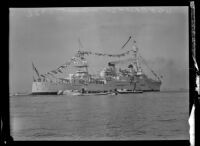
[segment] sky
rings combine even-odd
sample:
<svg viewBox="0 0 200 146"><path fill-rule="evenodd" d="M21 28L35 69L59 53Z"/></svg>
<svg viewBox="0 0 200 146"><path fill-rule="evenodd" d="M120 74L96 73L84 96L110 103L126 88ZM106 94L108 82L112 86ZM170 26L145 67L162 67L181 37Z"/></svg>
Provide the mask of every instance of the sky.
<svg viewBox="0 0 200 146"><path fill-rule="evenodd" d="M9 13L9 78L10 92L31 92L33 76L32 61L42 75L58 67L70 59L79 48L78 38L80 38L84 50L98 52L116 54L124 52L132 48L133 40L128 43L124 49L120 49L130 36L134 36L141 55L152 69L159 74L163 75L161 90L186 88L189 89L189 56L188 11L188 7L90 7L76 8L71 7L69 8L10 8ZM105 67L110 59L104 57L88 56L89 70L92 74L98 72Z"/></svg>

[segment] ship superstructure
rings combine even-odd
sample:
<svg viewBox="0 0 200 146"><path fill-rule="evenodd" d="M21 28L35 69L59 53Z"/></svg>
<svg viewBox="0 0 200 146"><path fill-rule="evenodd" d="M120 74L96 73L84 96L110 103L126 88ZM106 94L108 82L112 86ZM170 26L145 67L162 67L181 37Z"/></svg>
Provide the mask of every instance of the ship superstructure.
<svg viewBox="0 0 200 146"><path fill-rule="evenodd" d="M34 78L32 85L32 94L56 94L60 91L71 90L76 90L80 91L83 90L87 92L102 92L115 91L118 89L123 90L156 91L160 91L161 81L160 77L151 69L152 74L157 78L155 79L149 78L143 71L141 66L141 62L147 64L141 56L138 51L140 49L136 46L136 42L134 39L134 44L132 49L120 54L111 54L92 52L93 51L78 50L74 57L73 57L67 62L56 69L41 75L40 75L33 63L33 69L37 75L37 79ZM88 70L89 64L85 58L90 55L101 56L105 57L120 58L128 55L132 56L130 58L123 60L112 61L108 62L107 67L103 68L101 72L97 75L90 74ZM56 74L61 74L70 66L74 67L77 71L74 73L70 73L67 77L63 78L58 78ZM122 64L126 64L126 68L121 70L120 66ZM129 39L126 43L132 38L130 36Z"/></svg>

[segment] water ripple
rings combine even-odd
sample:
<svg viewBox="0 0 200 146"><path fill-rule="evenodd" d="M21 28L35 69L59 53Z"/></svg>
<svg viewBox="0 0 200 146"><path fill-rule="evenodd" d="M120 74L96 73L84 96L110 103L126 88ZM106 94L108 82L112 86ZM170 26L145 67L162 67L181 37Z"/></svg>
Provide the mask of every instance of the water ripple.
<svg viewBox="0 0 200 146"><path fill-rule="evenodd" d="M74 97L68 96L25 96L18 98L10 98L12 129L14 138L24 140L22 139L39 140L43 139L54 140L93 140L97 139L108 140L121 140L130 139L128 140L153 138L156 139L162 139L182 137L189 137L187 121L188 121L188 108L184 106L188 101L188 93L175 93L148 93L131 95L103 96Z"/></svg>

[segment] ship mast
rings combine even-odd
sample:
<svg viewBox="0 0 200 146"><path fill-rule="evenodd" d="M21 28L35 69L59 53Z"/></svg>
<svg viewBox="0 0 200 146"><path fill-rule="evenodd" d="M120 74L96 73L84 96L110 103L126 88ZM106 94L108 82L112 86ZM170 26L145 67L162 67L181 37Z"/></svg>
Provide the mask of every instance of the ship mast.
<svg viewBox="0 0 200 146"><path fill-rule="evenodd" d="M139 60L138 52L138 48L136 44L136 41L133 37L133 47L132 45L133 49L133 65L135 68L135 72L136 70L137 75L141 75L142 74L142 70Z"/></svg>
<svg viewBox="0 0 200 146"><path fill-rule="evenodd" d="M134 43L133 47L135 48L134 58L136 58L136 60L135 65L136 65L138 70L137 71L140 75L142 72L142 70L139 59L142 59L143 63L147 66L154 76L160 81L161 81L160 77L152 70L154 69L151 69L148 65L148 64L144 58L138 53L138 48L136 44L136 40L134 38Z"/></svg>
<svg viewBox="0 0 200 146"><path fill-rule="evenodd" d="M78 51L82 51L80 50L83 49L83 46L79 37L78 40L79 46Z"/></svg>
<svg viewBox="0 0 200 146"><path fill-rule="evenodd" d="M83 54L81 51L83 48L83 46L81 42L80 37L78 40L79 44L78 51L75 56L77 59L77 60L81 61L79 62L83 64L80 65L76 65L76 67L83 68L85 68L85 70L88 74L88 65L86 60L84 56L84 52Z"/></svg>

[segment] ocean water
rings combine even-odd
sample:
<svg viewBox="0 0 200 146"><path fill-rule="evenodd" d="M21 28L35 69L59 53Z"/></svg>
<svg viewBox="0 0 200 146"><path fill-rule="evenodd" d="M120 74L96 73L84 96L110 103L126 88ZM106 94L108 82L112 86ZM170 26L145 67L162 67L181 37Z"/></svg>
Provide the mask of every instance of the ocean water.
<svg viewBox="0 0 200 146"><path fill-rule="evenodd" d="M189 139L189 127L188 123L189 113L189 92L147 92L140 94L131 94L112 96L114 95L88 96L51 95L40 95L14 96L10 97L10 108L11 134L15 140L172 140L180 139L179 140Z"/></svg>

